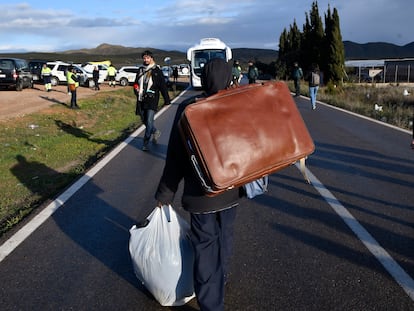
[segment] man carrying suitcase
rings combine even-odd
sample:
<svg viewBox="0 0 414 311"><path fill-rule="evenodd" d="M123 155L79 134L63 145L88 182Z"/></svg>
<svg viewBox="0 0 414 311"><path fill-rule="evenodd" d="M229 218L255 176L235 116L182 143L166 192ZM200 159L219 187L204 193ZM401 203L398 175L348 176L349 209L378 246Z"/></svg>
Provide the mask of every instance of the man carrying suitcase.
<svg viewBox="0 0 414 311"><path fill-rule="evenodd" d="M229 263L233 246L233 226L236 215L236 208L243 193L242 189L236 188L213 197L207 197L192 167L184 144L179 132L178 122L185 107L195 102L195 97L180 104L177 110L170 136L164 170L155 195L159 206L172 203L180 181L184 178L184 187L182 199L182 207L191 214L191 238L195 253L194 282L194 287L200 310L224 311L224 289L229 269ZM204 66L201 80L204 91L204 97L209 96L229 87L232 79L231 66L222 59L213 59Z"/></svg>

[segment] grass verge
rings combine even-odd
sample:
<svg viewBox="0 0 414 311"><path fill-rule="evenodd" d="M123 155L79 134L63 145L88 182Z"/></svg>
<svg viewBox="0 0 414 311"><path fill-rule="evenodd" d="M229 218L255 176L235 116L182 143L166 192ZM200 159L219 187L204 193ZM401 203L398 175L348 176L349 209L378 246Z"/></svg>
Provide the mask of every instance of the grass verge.
<svg viewBox="0 0 414 311"><path fill-rule="evenodd" d="M0 145L2 150L0 157L0 237L47 200L56 196L83 174L95 163L141 125L141 121L135 114L135 108L136 98L130 87L109 92L99 93L87 99L78 100L81 110L72 110L63 105L57 104L38 112L10 120L0 121ZM178 90L170 93L171 99L177 94ZM159 105L163 105L162 98Z"/></svg>
<svg viewBox="0 0 414 311"><path fill-rule="evenodd" d="M413 126L412 122L414 105L414 100L412 87L394 85L378 86L374 84L347 84L341 87L336 87L329 83L328 85L320 88L318 92L317 99L333 106L339 107L344 109L350 111L408 130L412 130ZM301 87L301 94L309 97L309 92L307 83L303 83ZM288 83L289 87L292 92L294 91L293 81Z"/></svg>

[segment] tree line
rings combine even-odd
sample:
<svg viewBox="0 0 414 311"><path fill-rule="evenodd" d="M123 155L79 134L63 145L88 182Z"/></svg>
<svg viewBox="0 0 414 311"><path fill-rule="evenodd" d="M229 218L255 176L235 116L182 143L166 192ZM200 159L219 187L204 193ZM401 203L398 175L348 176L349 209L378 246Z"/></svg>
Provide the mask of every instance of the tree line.
<svg viewBox="0 0 414 311"><path fill-rule="evenodd" d="M294 62L298 62L300 67L306 71L310 69L313 64L317 64L323 74L323 78L325 83L331 82L335 84L340 84L343 80L345 72L344 64L345 60L345 52L341 34L339 16L336 7L332 12L329 5L324 17L325 22L323 25L319 12L317 1L312 3L310 13L305 13L306 19L301 32L295 20L289 27L289 31L285 28L279 38L279 52L278 59L275 65L276 69L276 76L282 79L286 79L290 77Z"/></svg>

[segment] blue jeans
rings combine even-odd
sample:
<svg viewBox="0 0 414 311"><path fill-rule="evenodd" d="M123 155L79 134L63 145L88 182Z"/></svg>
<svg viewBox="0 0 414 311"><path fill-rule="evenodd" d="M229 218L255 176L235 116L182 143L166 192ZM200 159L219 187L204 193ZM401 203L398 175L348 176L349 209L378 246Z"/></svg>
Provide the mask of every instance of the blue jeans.
<svg viewBox="0 0 414 311"><path fill-rule="evenodd" d="M313 109L314 108L316 107L316 99L319 86L310 86L309 89L310 98Z"/></svg>
<svg viewBox="0 0 414 311"><path fill-rule="evenodd" d="M155 112L154 110L146 109L148 110L144 110L144 122L146 129L145 128L144 140L144 144L147 144L149 141L151 137L151 135L155 133L156 131L156 129L154 125L154 120Z"/></svg>
<svg viewBox="0 0 414 311"><path fill-rule="evenodd" d="M229 265L233 247L233 226L236 215L236 208L234 207L229 209L218 212L205 214L191 214L191 238L195 253L194 274L194 288L198 303L202 311L224 311L224 293L225 277L228 273Z"/></svg>

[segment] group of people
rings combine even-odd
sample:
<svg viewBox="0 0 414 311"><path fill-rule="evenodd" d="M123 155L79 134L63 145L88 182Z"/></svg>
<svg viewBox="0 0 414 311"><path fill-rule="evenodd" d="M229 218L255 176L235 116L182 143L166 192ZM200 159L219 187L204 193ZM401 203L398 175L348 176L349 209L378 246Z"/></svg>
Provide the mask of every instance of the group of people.
<svg viewBox="0 0 414 311"><path fill-rule="evenodd" d="M311 106L314 111L316 108L316 100L318 91L321 81L321 77L319 67L317 64L312 64L311 68L305 77L302 69L297 62L295 62L293 68L292 74L292 78L294 82L295 92L295 96L300 96L300 88L301 80L304 79L308 81L309 89L309 94Z"/></svg>
<svg viewBox="0 0 414 311"><path fill-rule="evenodd" d="M117 70L113 65L112 63L108 66L107 71L107 76L108 84L110 87L114 87L116 86L116 82L115 78L117 71ZM93 72L94 90L100 90L99 80L100 76L100 71L98 66L94 66Z"/></svg>
<svg viewBox="0 0 414 311"><path fill-rule="evenodd" d="M236 87L240 86L241 79L243 78L242 69L238 60L233 61L232 74L232 79L231 86ZM249 60L248 62L247 77L250 85L256 83L257 77L258 79L259 73L258 68L254 65L253 61Z"/></svg>

